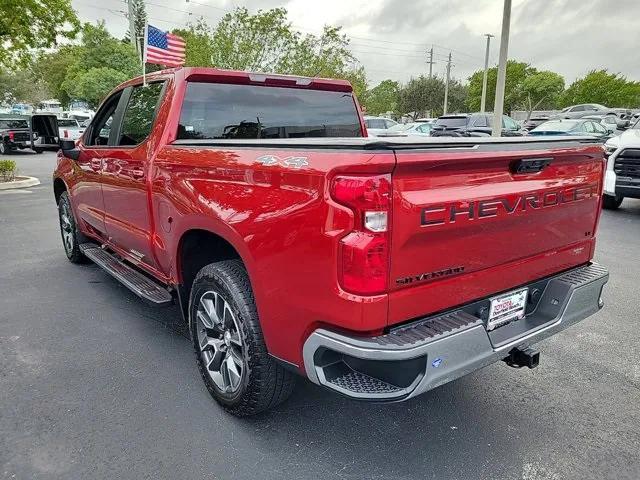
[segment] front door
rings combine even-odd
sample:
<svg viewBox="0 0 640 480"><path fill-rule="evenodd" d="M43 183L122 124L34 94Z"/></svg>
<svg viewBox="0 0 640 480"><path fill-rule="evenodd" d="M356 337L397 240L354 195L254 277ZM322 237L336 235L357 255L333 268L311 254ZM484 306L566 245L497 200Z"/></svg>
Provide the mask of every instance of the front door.
<svg viewBox="0 0 640 480"><path fill-rule="evenodd" d="M121 104L122 112L116 127L117 129L107 154L104 158L102 189L105 208L105 224L109 242L129 256L132 261L153 270L158 269L153 246L148 184L150 169L149 157L151 150L147 141L152 129L157 109L161 99L164 86L164 82L156 82L145 86L141 85L125 88Z"/></svg>
<svg viewBox="0 0 640 480"><path fill-rule="evenodd" d="M80 154L76 163L80 173L77 181L73 186L72 195L76 217L81 221L84 227L83 229L100 237L106 238L106 231L104 219L104 206L101 182L103 174L104 160L105 155L108 151L112 127L122 93L122 91L118 91L103 103L86 132L79 145Z"/></svg>

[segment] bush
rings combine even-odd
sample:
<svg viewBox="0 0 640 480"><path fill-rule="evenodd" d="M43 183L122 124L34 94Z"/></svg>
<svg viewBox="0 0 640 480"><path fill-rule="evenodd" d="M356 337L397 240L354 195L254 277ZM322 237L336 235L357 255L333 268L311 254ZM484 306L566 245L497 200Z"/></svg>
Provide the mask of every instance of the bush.
<svg viewBox="0 0 640 480"><path fill-rule="evenodd" d="M15 161L11 160L0 160L0 181L8 182L13 180L16 174L17 166Z"/></svg>

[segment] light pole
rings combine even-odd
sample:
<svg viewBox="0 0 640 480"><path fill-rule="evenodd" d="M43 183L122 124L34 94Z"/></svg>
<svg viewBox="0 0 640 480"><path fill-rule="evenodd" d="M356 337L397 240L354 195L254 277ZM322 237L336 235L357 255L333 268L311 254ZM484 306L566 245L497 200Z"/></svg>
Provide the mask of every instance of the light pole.
<svg viewBox="0 0 640 480"><path fill-rule="evenodd" d="M137 33L135 27L135 16L134 11L133 4L132 0L127 0L129 26L130 40L135 49L138 54L139 50L137 39Z"/></svg>
<svg viewBox="0 0 640 480"><path fill-rule="evenodd" d="M448 95L450 79L450 72L452 59L451 58L452 56L450 52L449 54L446 69L446 79L444 97L443 115L447 114L448 99Z"/></svg>
<svg viewBox="0 0 640 480"><path fill-rule="evenodd" d="M499 60L494 109L494 119L492 129L492 136L497 137L501 136L502 128L502 117L504 106L504 99L508 50L509 33L510 27L511 0L504 0L504 4L501 35L500 46Z"/></svg>
<svg viewBox="0 0 640 480"><path fill-rule="evenodd" d="M480 110L483 114L485 112L486 102L487 79L488 75L489 54L490 48L490 42L493 35L489 34L485 34L486 38L486 46L485 59L483 79L481 102Z"/></svg>

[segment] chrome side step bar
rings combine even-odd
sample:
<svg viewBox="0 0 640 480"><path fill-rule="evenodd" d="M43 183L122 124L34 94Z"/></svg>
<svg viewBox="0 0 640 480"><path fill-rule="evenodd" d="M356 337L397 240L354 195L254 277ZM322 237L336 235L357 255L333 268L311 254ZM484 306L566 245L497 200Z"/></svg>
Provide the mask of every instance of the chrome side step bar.
<svg viewBox="0 0 640 480"><path fill-rule="evenodd" d="M104 250L97 245L92 243L84 243L79 245L83 254L143 300L154 306L170 306L173 302L173 298L170 292L163 286L153 281L153 280L124 263L115 256Z"/></svg>

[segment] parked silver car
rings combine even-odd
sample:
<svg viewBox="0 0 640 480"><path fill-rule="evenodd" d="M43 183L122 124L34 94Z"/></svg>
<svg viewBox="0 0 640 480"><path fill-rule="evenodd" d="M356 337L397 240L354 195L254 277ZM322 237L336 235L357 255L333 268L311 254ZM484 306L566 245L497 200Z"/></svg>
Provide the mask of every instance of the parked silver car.
<svg viewBox="0 0 640 480"><path fill-rule="evenodd" d="M386 132L390 128L398 123L388 118L369 116L365 116L364 120L368 135L371 136L377 136L381 133Z"/></svg>

